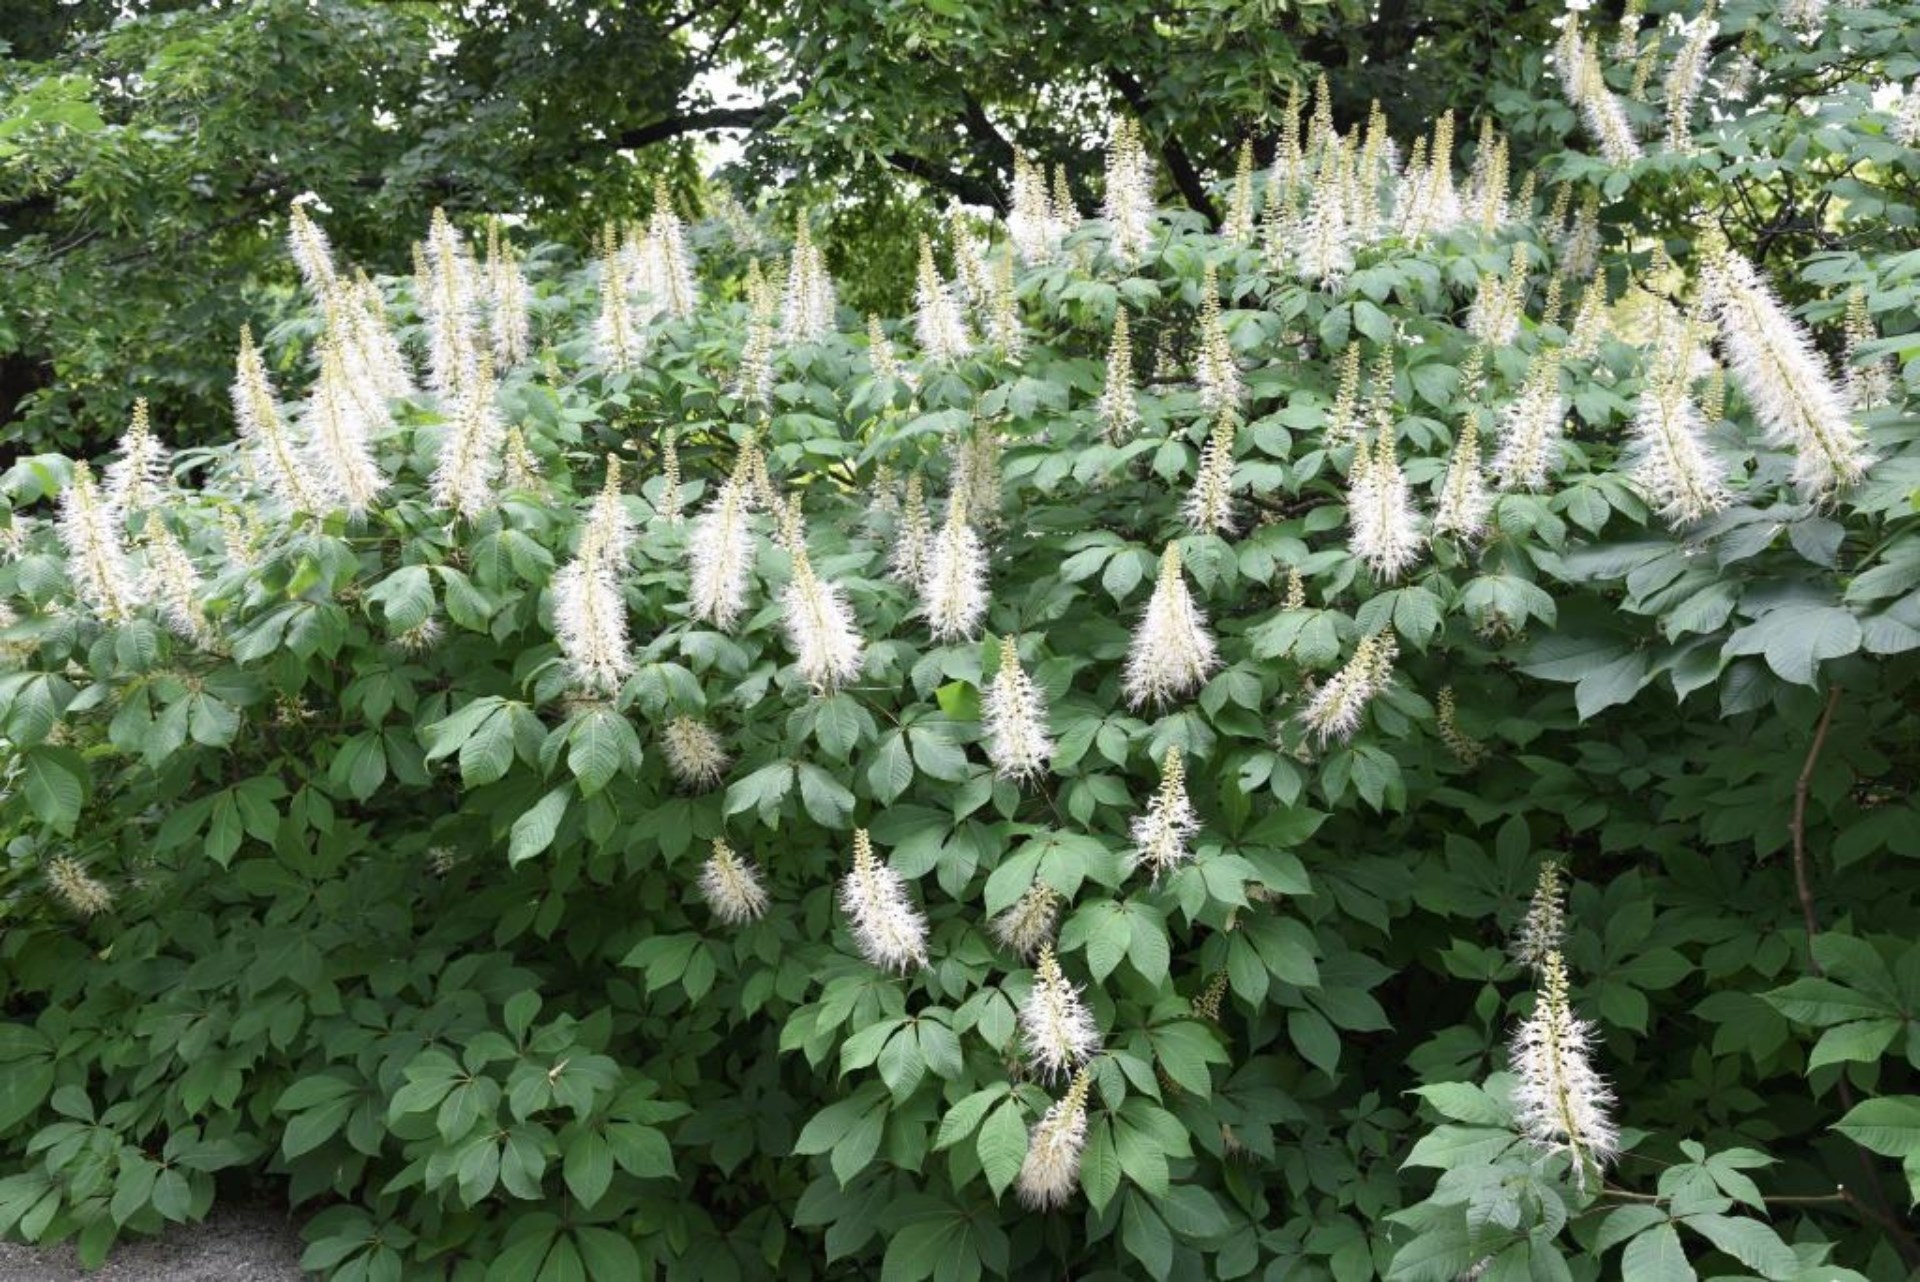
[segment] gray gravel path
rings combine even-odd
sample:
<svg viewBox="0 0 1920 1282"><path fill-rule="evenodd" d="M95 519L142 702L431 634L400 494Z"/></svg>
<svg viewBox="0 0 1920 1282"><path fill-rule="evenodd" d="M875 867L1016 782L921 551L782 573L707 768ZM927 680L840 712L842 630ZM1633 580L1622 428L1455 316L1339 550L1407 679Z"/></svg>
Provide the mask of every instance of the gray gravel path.
<svg viewBox="0 0 1920 1282"><path fill-rule="evenodd" d="M118 1243L101 1270L89 1274L80 1268L71 1243L44 1249L0 1241L0 1282L303 1282L308 1276L297 1266L302 1247L293 1223L263 1208L217 1206L204 1224L173 1226L159 1238L130 1238Z"/></svg>

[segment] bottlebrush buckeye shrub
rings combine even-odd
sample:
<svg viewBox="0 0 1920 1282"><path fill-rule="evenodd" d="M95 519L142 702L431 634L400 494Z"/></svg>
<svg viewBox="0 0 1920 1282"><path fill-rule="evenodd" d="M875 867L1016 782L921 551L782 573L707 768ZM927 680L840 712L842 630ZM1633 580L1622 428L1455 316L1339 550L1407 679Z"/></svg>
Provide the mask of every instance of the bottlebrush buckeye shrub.
<svg viewBox="0 0 1920 1282"><path fill-rule="evenodd" d="M9 470L0 727L6 737L0 1229L100 1257L117 1237L197 1218L244 1174L272 1177L307 1212L308 1267L337 1278L914 1277L1896 1278L1914 1247L1900 1218L1916 1173L1914 654L1920 643L1919 464L1900 370L1914 316L1911 258L1842 251L1792 280L1737 236L1649 247L1578 193L1512 185L1491 135L1456 169L1450 121L1418 141L1339 131L1317 110L1283 137L1275 167L1232 183L1227 235L1151 206L1152 160L1132 122L1115 123L1105 220L1077 211L1024 168L1009 234L972 227L921 256L917 321L848 316L802 221L788 262L756 261L729 294L692 262L710 236L665 209L586 256L437 217L409 279L368 280L334 257L316 219L291 221L305 309L236 349L233 444L176 453L143 414L109 460L23 459ZM1610 98L1594 50L1578 45L1587 112L1616 134L1652 109ZM1779 298L1853 283L1862 291L1791 310Z"/></svg>

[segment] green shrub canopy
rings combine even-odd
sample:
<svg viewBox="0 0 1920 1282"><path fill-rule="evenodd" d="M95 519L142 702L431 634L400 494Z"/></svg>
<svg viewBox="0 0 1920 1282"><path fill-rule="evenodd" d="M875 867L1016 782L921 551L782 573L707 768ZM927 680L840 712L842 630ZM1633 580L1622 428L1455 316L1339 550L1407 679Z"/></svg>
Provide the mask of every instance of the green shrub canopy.
<svg viewBox="0 0 1920 1282"><path fill-rule="evenodd" d="M1022 157L1004 222L959 217L922 254L909 322L847 315L807 227L726 289L693 258L735 253L668 206L586 254L436 217L407 280L357 276L300 207L288 228L310 307L238 349L232 445L173 452L143 409L108 461L30 457L9 471L0 723L7 745L1 1228L101 1256L117 1236L205 1215L221 1171L267 1171L312 1208L306 1265L336 1278L917 1277L1899 1278L1913 1257L1898 1159L1920 1193L1913 692L1920 623L1919 457L1905 405L1915 265L1832 212L1837 247L1789 278L1741 236L1661 240L1615 218L1616 178L1726 184L1742 134L1735 70L1700 18L1649 43L1672 68L1661 113L1609 83L1573 25L1559 62L1602 160L1569 160L1561 186L1515 183L1490 132L1458 167L1450 118L1411 142L1299 112L1274 165L1220 184L1224 227L1154 206L1155 169L1130 121L1115 121L1097 215ZM1825 101L1749 115L1890 191L1920 170L1901 115L1866 104L1842 78ZM1748 16L1752 36L1801 57L1799 35Z"/></svg>

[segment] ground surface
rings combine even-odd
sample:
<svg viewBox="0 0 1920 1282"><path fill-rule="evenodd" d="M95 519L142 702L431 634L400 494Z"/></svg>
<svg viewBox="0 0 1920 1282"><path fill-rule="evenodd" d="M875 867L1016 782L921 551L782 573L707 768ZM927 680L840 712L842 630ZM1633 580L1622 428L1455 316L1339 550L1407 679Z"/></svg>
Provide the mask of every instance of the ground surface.
<svg viewBox="0 0 1920 1282"><path fill-rule="evenodd" d="M298 1266L301 1245L295 1228L285 1217L261 1208L216 1208L205 1224L176 1226L160 1238L132 1239L120 1243L101 1270L89 1274L80 1269L71 1244L44 1249L0 1241L0 1282L286 1282L301 1282L306 1276Z"/></svg>

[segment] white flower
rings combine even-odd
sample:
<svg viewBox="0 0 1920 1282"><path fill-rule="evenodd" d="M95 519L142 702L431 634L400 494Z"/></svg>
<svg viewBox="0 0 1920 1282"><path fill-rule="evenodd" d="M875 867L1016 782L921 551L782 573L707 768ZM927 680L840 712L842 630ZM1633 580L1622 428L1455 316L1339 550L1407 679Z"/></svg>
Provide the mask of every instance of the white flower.
<svg viewBox="0 0 1920 1282"><path fill-rule="evenodd" d="M1731 375L1752 406L1770 446L1795 451L1792 478L1804 502L1821 502L1860 482L1872 460L1859 429L1850 421L1843 401L1804 327L1782 307L1747 259L1724 247L1706 277Z"/></svg>
<svg viewBox="0 0 1920 1282"><path fill-rule="evenodd" d="M1216 269L1210 263L1205 270L1199 319L1199 349L1195 375L1199 401L1208 413L1237 412L1245 396L1245 386L1223 323L1217 296L1218 288Z"/></svg>
<svg viewBox="0 0 1920 1282"><path fill-rule="evenodd" d="M1552 955L1558 953L1564 945L1566 933L1561 870L1557 862L1550 859L1542 864L1526 916L1512 946L1513 957L1520 963L1536 971L1541 970Z"/></svg>
<svg viewBox="0 0 1920 1282"><path fill-rule="evenodd" d="M681 786L706 791L717 785L730 765L730 759L718 735L701 720L680 715L669 722L662 735L662 744L669 769Z"/></svg>
<svg viewBox="0 0 1920 1282"><path fill-rule="evenodd" d="M862 666L864 644L854 624L852 613L838 585L818 579L802 546L794 548L792 577L783 595L785 628L801 675L818 690L832 690L858 677Z"/></svg>
<svg viewBox="0 0 1920 1282"><path fill-rule="evenodd" d="M988 606L987 569L986 555L980 539L967 522L965 500L957 493L949 502L946 518L928 553L921 588L923 606L935 641L949 642L970 640L977 634Z"/></svg>
<svg viewBox="0 0 1920 1282"><path fill-rule="evenodd" d="M1650 379L1639 398L1629 451L1631 480L1666 522L1675 526L1691 523L1725 508L1732 501L1725 482L1727 466L1715 456L1705 440L1706 425L1687 388L1684 372L1667 371Z"/></svg>
<svg viewBox="0 0 1920 1282"><path fill-rule="evenodd" d="M1779 10L1779 17L1782 24L1800 30L1802 42L1815 43L1826 21L1827 11L1827 0L1782 0Z"/></svg>
<svg viewBox="0 0 1920 1282"><path fill-rule="evenodd" d="M1035 265L1050 261L1058 251L1065 229L1050 200L1044 166L1037 164L1023 152L1016 152L1012 188L1011 209L1007 220L1009 236L1016 253L1024 264Z"/></svg>
<svg viewBox="0 0 1920 1282"><path fill-rule="evenodd" d="M833 332L837 307L834 283L826 268L822 253L812 241L808 224L804 214L797 218L782 316L781 337L786 343L815 342Z"/></svg>
<svg viewBox="0 0 1920 1282"><path fill-rule="evenodd" d="M1192 854L1187 844L1200 828L1185 787L1183 758L1178 747L1169 747L1163 762L1161 786L1145 812L1135 818L1131 828L1133 868L1147 868L1153 881L1187 861Z"/></svg>
<svg viewBox="0 0 1920 1282"><path fill-rule="evenodd" d="M911 390L916 389L918 384L914 375L900 364L893 343L888 337L877 314L869 314L868 321L869 364L874 378L897 382Z"/></svg>
<svg viewBox="0 0 1920 1282"><path fill-rule="evenodd" d="M987 754L1000 778L1014 780L1035 779L1045 773L1055 747L1048 733L1048 711L1041 691L1022 669L1012 637L1001 640L999 668L983 695L983 715Z"/></svg>
<svg viewBox="0 0 1920 1282"><path fill-rule="evenodd" d="M623 594L612 571L596 559L578 558L558 572L553 579L554 623L556 637L576 684L582 689L604 694L616 692L632 670Z"/></svg>
<svg viewBox="0 0 1920 1282"><path fill-rule="evenodd" d="M1397 644L1390 635L1379 633L1363 638L1350 659L1313 697L1300 719L1304 727L1323 747L1335 740L1346 741L1357 731L1364 708L1391 683L1393 662L1397 656Z"/></svg>
<svg viewBox="0 0 1920 1282"><path fill-rule="evenodd" d="M153 507L165 488L168 451L165 445L151 429L146 398L137 398L129 427L118 443L119 457L105 469L103 478L106 503L122 518Z"/></svg>
<svg viewBox="0 0 1920 1282"><path fill-rule="evenodd" d="M595 325L593 343L595 359L612 372L630 369L638 363L644 353L645 341L631 308L625 265L609 230L604 243L600 275L600 306Z"/></svg>
<svg viewBox="0 0 1920 1282"><path fill-rule="evenodd" d="M202 649L210 648L213 638L201 601L204 587L194 563L164 523L154 519L149 522L144 535L148 551L152 583L161 615L167 626L179 636Z"/></svg>
<svg viewBox="0 0 1920 1282"><path fill-rule="evenodd" d="M1203 449L1195 481L1183 507L1183 516L1190 528L1198 532L1232 533L1238 525L1231 490L1236 426L1233 414L1230 410L1218 416Z"/></svg>
<svg viewBox="0 0 1920 1282"><path fill-rule="evenodd" d="M1112 338L1107 359L1105 382L1098 404L1098 412L1105 436L1111 442L1116 442L1128 435L1140 421L1134 384L1128 314L1123 306L1115 309Z"/></svg>
<svg viewBox="0 0 1920 1282"><path fill-rule="evenodd" d="M1348 216L1347 195L1348 180L1345 150L1335 146L1330 167L1323 163L1309 194L1305 219L1294 244L1294 259L1299 277L1329 289L1335 288L1354 267L1353 242Z"/></svg>
<svg viewBox="0 0 1920 1282"><path fill-rule="evenodd" d="M1846 353L1845 359L1846 394L1849 405L1854 411L1869 411L1889 404L1900 377L1891 356L1867 356L1863 350L1878 337L1864 290L1856 287L1849 291L1845 325Z"/></svg>
<svg viewBox="0 0 1920 1282"><path fill-rule="evenodd" d="M1577 76L1574 104L1582 110L1589 131L1599 145L1602 156L1614 166L1629 165L1643 158L1643 153L1621 101L1612 92L1605 81L1596 44L1590 43L1584 49Z"/></svg>
<svg viewBox="0 0 1920 1282"><path fill-rule="evenodd" d="M854 836L854 858L852 870L842 879L840 903L849 920L854 938L867 962L880 969L904 972L927 964L925 919L911 903L901 876L875 856L866 829L856 829Z"/></svg>
<svg viewBox="0 0 1920 1282"><path fill-rule="evenodd" d="M1153 215L1153 179L1151 165L1141 140L1137 123L1125 117L1115 117L1110 125L1105 178L1105 199L1102 213L1108 224L1110 252L1117 263L1127 267L1137 262L1150 246Z"/></svg>
<svg viewBox="0 0 1920 1282"><path fill-rule="evenodd" d="M1683 41L1669 68L1663 87L1667 113L1667 145L1670 150L1685 151L1692 148L1691 118L1694 104L1704 83L1711 54L1711 43L1720 30L1709 9L1681 25Z"/></svg>
<svg viewBox="0 0 1920 1282"><path fill-rule="evenodd" d="M489 222L488 259L485 274L487 284L489 330L493 355L500 368L510 368L525 361L531 349L531 327L528 304L529 296L528 285L512 244L501 237L498 219Z"/></svg>
<svg viewBox="0 0 1920 1282"><path fill-rule="evenodd" d="M1442 484L1432 526L1434 535L1450 533L1469 541L1479 539L1485 532L1492 505L1492 498L1482 471L1476 411L1464 425L1449 462Z"/></svg>
<svg viewBox="0 0 1920 1282"><path fill-rule="evenodd" d="M1207 628L1205 616L1193 602L1182 574L1182 563L1178 545L1170 542L1164 551L1156 586L1131 642L1122 686L1130 707L1150 703L1161 704L1198 687L1219 663L1215 643Z"/></svg>
<svg viewBox="0 0 1920 1282"><path fill-rule="evenodd" d="M693 258L687 243L685 226L674 210L664 180L657 180L653 192L654 208L649 220L647 234L636 250L632 282L646 299L647 315L662 314L675 319L684 319L692 315L699 301Z"/></svg>
<svg viewBox="0 0 1920 1282"><path fill-rule="evenodd" d="M742 860L723 840L715 839L710 855L703 865L699 880L700 892L721 921L730 925L739 925L756 920L764 913L769 899L752 862Z"/></svg>
<svg viewBox="0 0 1920 1282"><path fill-rule="evenodd" d="M78 917L89 918L111 909L114 899L107 886L90 875L82 864L69 856L57 855L47 859L44 872L49 889Z"/></svg>
<svg viewBox="0 0 1920 1282"><path fill-rule="evenodd" d="M139 582L133 576L125 548L120 541L113 512L102 499L88 464L84 460L75 462L71 479L61 496L57 530L68 555L68 573L77 597L105 623L122 623L130 619L144 595Z"/></svg>
<svg viewBox="0 0 1920 1282"><path fill-rule="evenodd" d="M539 462L530 449L520 428L515 426L508 429L504 446L504 464L501 487L504 492L539 492L543 487Z"/></svg>
<svg viewBox="0 0 1920 1282"><path fill-rule="evenodd" d="M1101 1036L1093 1016L1080 998L1080 990L1066 979L1049 944L1041 944L1034 981L1018 1015L1027 1057L1042 1078L1051 1081L1077 1068L1100 1049Z"/></svg>
<svg viewBox="0 0 1920 1282"><path fill-rule="evenodd" d="M972 350L973 340L959 306L935 265L930 242L923 234L920 239L920 249L916 298L916 338L927 359L948 364L963 358Z"/></svg>
<svg viewBox="0 0 1920 1282"><path fill-rule="evenodd" d="M475 375L458 394L454 416L443 435L436 467L429 487L434 504L470 520L498 506L499 495L496 480L501 467L506 428L495 403L491 358L482 358Z"/></svg>
<svg viewBox="0 0 1920 1282"><path fill-rule="evenodd" d="M288 239L288 251L308 288L316 298L325 298L336 282L336 273L330 245L324 232L306 213L303 203L297 201L291 206Z"/></svg>
<svg viewBox="0 0 1920 1282"><path fill-rule="evenodd" d="M1035 881L1018 901L995 918L991 928L995 938L1004 946L1023 958L1032 958L1038 949L1052 939L1060 907L1060 895L1046 882Z"/></svg>
<svg viewBox="0 0 1920 1282"><path fill-rule="evenodd" d="M302 420L307 436L308 472L319 482L329 501L358 519L388 485L373 456L367 420L348 387L338 349L328 343L322 350L320 376L311 392Z"/></svg>
<svg viewBox="0 0 1920 1282"><path fill-rule="evenodd" d="M1469 312L1467 328L1473 335L1492 347L1510 346L1518 335L1527 289L1527 247L1523 244L1515 244L1508 274L1504 277L1490 273L1481 274L1474 302Z"/></svg>
<svg viewBox="0 0 1920 1282"><path fill-rule="evenodd" d="M1392 418L1383 416L1376 440L1370 450L1364 441L1356 447L1348 499L1351 552L1366 563L1375 576L1385 581L1396 578L1417 561L1423 541L1418 515L1413 506L1410 490L1397 458Z"/></svg>
<svg viewBox="0 0 1920 1282"><path fill-rule="evenodd" d="M480 347L476 331L480 315L479 274L465 240L451 224L443 209L434 209L425 250L428 269L427 293L420 301L428 338L429 382L434 392L443 398L454 399L476 373Z"/></svg>
<svg viewBox="0 0 1920 1282"><path fill-rule="evenodd" d="M1544 352L1536 357L1518 394L1502 413L1499 444L1492 466L1498 488L1537 490L1544 488L1558 460L1566 410L1559 383L1559 361L1557 355Z"/></svg>
<svg viewBox="0 0 1920 1282"><path fill-rule="evenodd" d="M320 511L323 503L319 482L310 474L302 454L281 420L273 391L261 359L252 342L250 329L243 328L232 395L237 424L243 439L249 445L257 470L264 474L273 493L295 511L312 513Z"/></svg>
<svg viewBox="0 0 1920 1282"><path fill-rule="evenodd" d="M606 481L583 528L576 557L553 579L554 623L556 637L577 686L599 694L613 694L633 671L624 598L619 577L633 533L619 496L620 469L617 458L609 455Z"/></svg>
<svg viewBox="0 0 1920 1282"><path fill-rule="evenodd" d="M1016 1190L1022 1202L1032 1209L1045 1210L1065 1205L1078 1186L1081 1154L1085 1143L1087 1126L1086 1103L1091 1079L1084 1069L1076 1075L1066 1094L1054 1103L1030 1131L1027 1153L1016 1181Z"/></svg>
<svg viewBox="0 0 1920 1282"><path fill-rule="evenodd" d="M906 493L895 541L889 559L890 572L897 578L917 588L924 582L932 534L924 498L924 486L919 474L915 473L908 478Z"/></svg>
<svg viewBox="0 0 1920 1282"><path fill-rule="evenodd" d="M689 541L691 614L723 631L730 631L745 605L749 572L753 556L752 534L748 522L748 500L741 481L729 478L694 524Z"/></svg>
<svg viewBox="0 0 1920 1282"><path fill-rule="evenodd" d="M1252 245L1254 238L1254 198L1253 183L1254 151L1251 137L1242 140L1238 155L1228 212L1221 229L1221 237L1230 244L1242 247Z"/></svg>
<svg viewBox="0 0 1920 1282"><path fill-rule="evenodd" d="M1597 270L1602 239L1599 217L1599 202L1597 193L1590 193L1582 202L1569 227L1559 241L1561 272L1575 280L1591 278Z"/></svg>
<svg viewBox="0 0 1920 1282"><path fill-rule="evenodd" d="M1556 948L1543 957L1534 1012L1516 1028L1510 1048L1510 1064L1518 1080L1513 1091L1517 1123L1523 1137L1546 1154L1568 1153L1577 1182L1582 1188L1618 1151L1618 1133L1607 1112L1613 1096L1589 1061L1595 1037L1593 1026L1572 1012L1563 957Z"/></svg>

